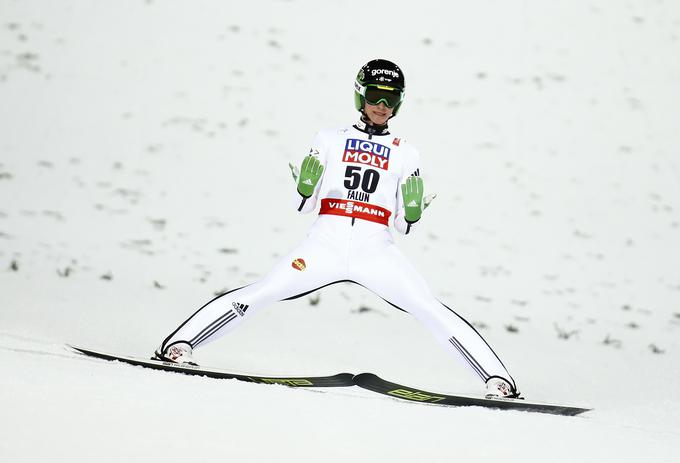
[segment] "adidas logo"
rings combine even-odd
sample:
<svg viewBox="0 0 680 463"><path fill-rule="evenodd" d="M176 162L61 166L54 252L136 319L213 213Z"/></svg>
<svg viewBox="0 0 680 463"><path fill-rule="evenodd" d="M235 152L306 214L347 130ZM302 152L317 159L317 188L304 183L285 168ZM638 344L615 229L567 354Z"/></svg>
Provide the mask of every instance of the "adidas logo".
<svg viewBox="0 0 680 463"><path fill-rule="evenodd" d="M312 183L311 179L308 179L302 182L302 183L306 185L309 185L310 186L314 184Z"/></svg>
<svg viewBox="0 0 680 463"><path fill-rule="evenodd" d="M233 302L232 305L236 311L237 311L240 316L244 316L245 313L249 307L249 305L246 305L235 302Z"/></svg>
<svg viewBox="0 0 680 463"><path fill-rule="evenodd" d="M415 202L415 200L412 200L411 202L407 204L407 207L418 207L418 203Z"/></svg>

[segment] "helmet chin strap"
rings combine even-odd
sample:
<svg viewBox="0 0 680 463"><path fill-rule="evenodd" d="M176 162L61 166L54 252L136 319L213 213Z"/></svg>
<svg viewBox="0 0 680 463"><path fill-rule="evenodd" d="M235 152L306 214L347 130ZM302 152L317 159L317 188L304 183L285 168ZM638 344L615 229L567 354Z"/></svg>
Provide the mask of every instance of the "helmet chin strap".
<svg viewBox="0 0 680 463"><path fill-rule="evenodd" d="M366 114L363 108L361 111L362 114L360 118L362 122L377 128L383 130L388 128L388 123L386 122L385 124L381 125L376 124L370 120L370 119ZM390 118L392 117L394 116L390 116Z"/></svg>
<svg viewBox="0 0 680 463"><path fill-rule="evenodd" d="M379 126L374 124L366 117L363 114L358 122L358 123L354 125L355 128L363 132L367 133L370 139L375 135L389 135L389 132L387 124Z"/></svg>

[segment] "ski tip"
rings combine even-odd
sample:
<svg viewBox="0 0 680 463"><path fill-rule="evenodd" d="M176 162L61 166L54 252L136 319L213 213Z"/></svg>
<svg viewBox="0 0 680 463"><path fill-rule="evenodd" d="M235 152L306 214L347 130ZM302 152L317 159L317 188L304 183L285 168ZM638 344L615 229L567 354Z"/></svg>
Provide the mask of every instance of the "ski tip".
<svg viewBox="0 0 680 463"><path fill-rule="evenodd" d="M376 374L367 372L365 372L354 375L352 379L356 386L364 387L369 386L372 384L380 383L387 384L394 384L389 381L384 379Z"/></svg>

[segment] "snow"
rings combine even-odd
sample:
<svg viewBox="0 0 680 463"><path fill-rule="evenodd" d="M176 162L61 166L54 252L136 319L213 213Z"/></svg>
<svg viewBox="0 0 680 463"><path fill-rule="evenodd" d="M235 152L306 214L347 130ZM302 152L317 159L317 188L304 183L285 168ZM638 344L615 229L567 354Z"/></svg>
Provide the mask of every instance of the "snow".
<svg viewBox="0 0 680 463"><path fill-rule="evenodd" d="M293 1L241 2L192 1L47 2L0 0L0 362L0 461L310 461L524 461L677 461L680 450L680 272L680 131L676 130L680 100L680 5L667 1L518 1L365 3ZM215 293L253 281L302 238L314 216L298 216L290 207L290 162L299 163L317 129L353 123L352 78L365 60L388 57L402 65L407 79L407 100L392 125L421 150L426 189L438 194L416 235L398 238L400 248L428 280L436 295L476 325L506 363L527 399L594 407L593 412L574 418L470 408L456 409L405 403L352 388L319 392L181 376L82 358L64 350L67 343L133 355L149 355L165 335ZM257 313L237 331L197 352L202 364L235 370L284 375L372 371L394 381L445 392L480 395L480 383L441 349L418 323L361 288L340 284Z"/></svg>

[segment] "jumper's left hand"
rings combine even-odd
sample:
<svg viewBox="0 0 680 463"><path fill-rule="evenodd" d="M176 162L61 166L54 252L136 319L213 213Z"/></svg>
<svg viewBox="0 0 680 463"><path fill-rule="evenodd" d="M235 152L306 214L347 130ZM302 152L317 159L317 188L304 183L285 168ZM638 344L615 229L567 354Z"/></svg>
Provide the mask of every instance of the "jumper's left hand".
<svg viewBox="0 0 680 463"><path fill-rule="evenodd" d="M407 178L405 183L401 185L401 189L405 212L405 220L410 223L417 222L421 217L423 209L423 198L424 190L422 177L416 176L411 176Z"/></svg>

